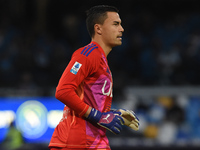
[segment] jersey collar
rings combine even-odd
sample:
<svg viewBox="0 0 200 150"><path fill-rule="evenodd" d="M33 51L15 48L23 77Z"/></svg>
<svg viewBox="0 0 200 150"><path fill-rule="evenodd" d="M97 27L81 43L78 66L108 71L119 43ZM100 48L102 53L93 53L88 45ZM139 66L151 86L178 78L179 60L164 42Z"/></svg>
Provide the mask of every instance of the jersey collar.
<svg viewBox="0 0 200 150"><path fill-rule="evenodd" d="M105 53L101 46L96 42L92 41L91 43L92 43L98 46L98 48L104 56L106 58L107 58Z"/></svg>

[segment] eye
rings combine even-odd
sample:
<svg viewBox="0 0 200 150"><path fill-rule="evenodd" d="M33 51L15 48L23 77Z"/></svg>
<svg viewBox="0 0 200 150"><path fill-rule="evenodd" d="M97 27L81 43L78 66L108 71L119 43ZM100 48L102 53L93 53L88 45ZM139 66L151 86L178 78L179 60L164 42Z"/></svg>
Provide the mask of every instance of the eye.
<svg viewBox="0 0 200 150"><path fill-rule="evenodd" d="M118 26L119 24L119 22L115 21L114 20L113 25Z"/></svg>

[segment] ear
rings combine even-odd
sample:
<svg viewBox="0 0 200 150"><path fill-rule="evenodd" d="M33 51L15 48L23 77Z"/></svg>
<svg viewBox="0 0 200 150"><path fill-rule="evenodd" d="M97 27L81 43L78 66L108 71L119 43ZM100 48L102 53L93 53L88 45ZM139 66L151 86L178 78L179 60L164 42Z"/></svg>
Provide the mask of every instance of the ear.
<svg viewBox="0 0 200 150"><path fill-rule="evenodd" d="M100 35L102 34L101 25L99 24L95 24L94 27L95 32Z"/></svg>

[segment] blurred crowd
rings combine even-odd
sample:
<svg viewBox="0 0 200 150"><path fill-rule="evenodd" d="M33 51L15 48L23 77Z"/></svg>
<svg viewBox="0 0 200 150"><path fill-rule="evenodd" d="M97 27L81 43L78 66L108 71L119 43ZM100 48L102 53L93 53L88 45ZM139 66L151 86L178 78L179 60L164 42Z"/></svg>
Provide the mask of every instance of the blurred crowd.
<svg viewBox="0 0 200 150"><path fill-rule="evenodd" d="M124 100L118 103L115 103L115 107L120 108L125 108L129 109L134 110L140 120L140 128L137 132L132 130L129 128L124 128L125 131L122 132L122 136L125 138L132 138L132 146L136 145L147 146L154 146L152 145L168 147L174 146L174 148L179 147L200 147L200 130L199 126L200 122L200 117L199 113L200 107L200 96L187 96L183 94L179 95L165 96L159 95L144 97L146 96L136 96L129 91L126 95ZM123 146L123 139L121 143ZM110 135L111 137L114 135Z"/></svg>
<svg viewBox="0 0 200 150"><path fill-rule="evenodd" d="M191 8L190 11L184 11L184 9L176 9L176 3L172 3L170 12L167 8L161 7L159 2L151 5L149 9L143 8L139 4L132 9L128 2L121 5L116 2L116 7L120 8L120 14L125 31L123 35L123 45L112 49L112 53L107 57L114 77L114 88L119 89L127 85L169 85L196 85L200 84L200 78L199 80L200 71L199 67L200 63L200 13ZM60 1L58 2L45 0L43 1L25 1L21 0L17 2L10 0L1 2L0 18L0 87L12 87L25 89L39 87L55 87L74 50L87 44L91 41L87 32L84 11L90 7L85 5L80 5L79 11L69 8L68 2Z"/></svg>

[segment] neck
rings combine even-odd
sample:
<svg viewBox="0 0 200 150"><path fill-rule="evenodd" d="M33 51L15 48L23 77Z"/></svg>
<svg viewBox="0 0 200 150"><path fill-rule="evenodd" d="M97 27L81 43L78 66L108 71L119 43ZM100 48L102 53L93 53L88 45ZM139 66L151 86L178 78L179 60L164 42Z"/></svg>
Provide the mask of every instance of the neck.
<svg viewBox="0 0 200 150"><path fill-rule="evenodd" d="M99 44L105 53L106 56L108 56L108 55L112 49L113 48L105 44L102 40L98 40L94 38L92 38L92 42L93 41Z"/></svg>

